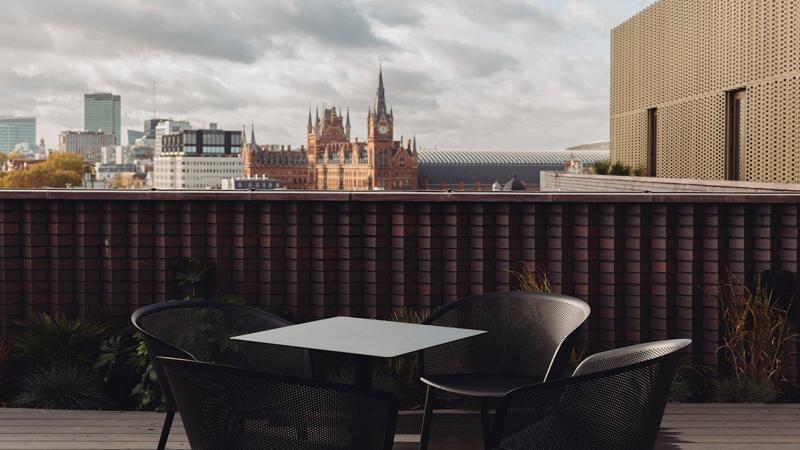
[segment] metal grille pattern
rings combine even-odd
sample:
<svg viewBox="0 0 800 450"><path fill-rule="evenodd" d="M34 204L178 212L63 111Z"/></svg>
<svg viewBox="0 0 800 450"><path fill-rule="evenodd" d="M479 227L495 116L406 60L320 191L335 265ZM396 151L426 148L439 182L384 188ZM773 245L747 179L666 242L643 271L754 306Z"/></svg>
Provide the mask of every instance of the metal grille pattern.
<svg viewBox="0 0 800 450"><path fill-rule="evenodd" d="M680 358L680 352L690 341L684 340L664 354L662 346L656 343L654 352L643 352L641 347L618 350L613 362L603 371L520 389L508 394L500 403L494 427L494 440L500 450L546 449L563 450L637 450L653 448L662 418L668 395ZM633 355L624 355L629 349Z"/></svg>
<svg viewBox="0 0 800 450"><path fill-rule="evenodd" d="M178 405L192 449L272 450L391 450L397 411L396 401L390 394L327 383L273 376L258 372L190 361L161 359Z"/></svg>
<svg viewBox="0 0 800 450"><path fill-rule="evenodd" d="M422 364L421 376L452 374L502 374L526 377L543 381L563 341L582 324L589 314L588 306L579 301L555 294L519 292L509 292L498 294L488 294L466 298L448 306L424 322L431 325L486 330L488 334L439 346L420 352Z"/></svg>
<svg viewBox="0 0 800 450"><path fill-rule="evenodd" d="M612 158L635 166L647 159L646 109L658 107L659 111L657 176L718 179L724 176L725 129L724 92L745 88L748 93L742 125L746 137L742 142L739 177L746 181L800 182L800 163L797 156L800 145L800 3L796 0L764 1L742 0L708 1L684 0L660 0L612 30L611 99Z"/></svg>

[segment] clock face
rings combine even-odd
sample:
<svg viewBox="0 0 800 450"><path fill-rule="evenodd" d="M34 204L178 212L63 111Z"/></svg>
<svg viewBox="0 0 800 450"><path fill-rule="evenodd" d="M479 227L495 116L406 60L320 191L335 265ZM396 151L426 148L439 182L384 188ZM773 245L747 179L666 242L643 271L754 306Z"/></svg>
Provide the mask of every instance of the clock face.
<svg viewBox="0 0 800 450"><path fill-rule="evenodd" d="M385 125L381 124L378 129L378 132L381 134L386 134L388 131L388 127Z"/></svg>

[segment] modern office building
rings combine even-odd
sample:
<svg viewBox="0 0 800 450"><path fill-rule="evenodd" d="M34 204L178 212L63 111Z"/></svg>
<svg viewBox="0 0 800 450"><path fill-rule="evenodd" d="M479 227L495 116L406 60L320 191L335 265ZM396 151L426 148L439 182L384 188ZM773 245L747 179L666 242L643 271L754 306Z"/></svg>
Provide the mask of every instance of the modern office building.
<svg viewBox="0 0 800 450"><path fill-rule="evenodd" d="M239 131L226 131L213 128L202 130L185 130L163 136L161 154L154 157L154 173L153 186L161 189L219 189L223 178L237 178L243 176L243 167L241 155L243 133Z"/></svg>
<svg viewBox="0 0 800 450"><path fill-rule="evenodd" d="M154 155L158 157L161 153L163 144L163 136L180 132L186 130L191 130L192 128L191 124L187 121L162 120L154 127Z"/></svg>
<svg viewBox="0 0 800 450"><path fill-rule="evenodd" d="M0 117L0 152L12 152L18 144L28 144L34 148L36 145L36 117Z"/></svg>
<svg viewBox="0 0 800 450"><path fill-rule="evenodd" d="M84 95L84 127L85 131L106 133L111 134L115 137L115 144L122 144L121 135L121 97L110 93L95 93Z"/></svg>
<svg viewBox="0 0 800 450"><path fill-rule="evenodd" d="M146 137L146 133L145 132L136 130L128 129L127 132L128 145L134 145L137 139L145 138Z"/></svg>
<svg viewBox="0 0 800 450"><path fill-rule="evenodd" d="M146 137L150 139L154 139L156 135L156 128L162 121L166 121L170 119L158 118L153 118L144 121L143 129Z"/></svg>
<svg viewBox="0 0 800 450"><path fill-rule="evenodd" d="M796 1L727 0L723 1L661 0L612 30L611 82L611 153L613 159L629 165L647 167L648 175L662 177L800 183L800 11Z"/></svg>
<svg viewBox="0 0 800 450"><path fill-rule="evenodd" d="M59 151L62 151L81 154L89 163L101 162L101 149L104 147L114 146L116 138L111 134L106 133L85 131L81 132L71 131L63 131L59 136Z"/></svg>

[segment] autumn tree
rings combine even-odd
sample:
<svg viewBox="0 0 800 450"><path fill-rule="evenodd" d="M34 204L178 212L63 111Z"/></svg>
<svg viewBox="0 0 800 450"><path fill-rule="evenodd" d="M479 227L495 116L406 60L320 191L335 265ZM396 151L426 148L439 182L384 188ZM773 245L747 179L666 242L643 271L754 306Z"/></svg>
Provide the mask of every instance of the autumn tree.
<svg viewBox="0 0 800 450"><path fill-rule="evenodd" d="M112 188L121 189L131 189L142 188L144 185L144 180L137 177L132 173L120 173L115 176L109 183L108 187Z"/></svg>
<svg viewBox="0 0 800 450"><path fill-rule="evenodd" d="M7 173L0 182L0 187L7 188L64 188L70 186L82 186L84 174L92 169L81 155L69 153L52 153L47 161L29 166L24 169Z"/></svg>

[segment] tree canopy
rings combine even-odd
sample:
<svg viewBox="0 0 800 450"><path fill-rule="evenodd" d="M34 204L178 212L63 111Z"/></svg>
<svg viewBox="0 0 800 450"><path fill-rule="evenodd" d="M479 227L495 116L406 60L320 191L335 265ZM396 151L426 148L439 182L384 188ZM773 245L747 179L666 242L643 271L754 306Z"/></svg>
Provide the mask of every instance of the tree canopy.
<svg viewBox="0 0 800 450"><path fill-rule="evenodd" d="M82 186L84 174L90 171L90 167L81 155L70 153L53 153L45 162L39 163L18 171L7 173L0 182L0 188L64 188L70 186Z"/></svg>

